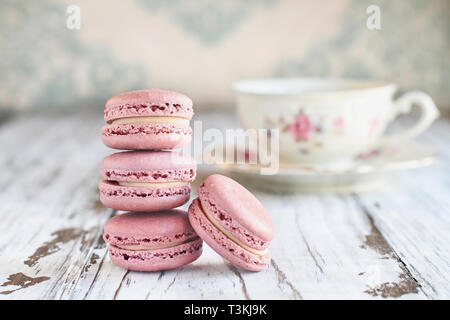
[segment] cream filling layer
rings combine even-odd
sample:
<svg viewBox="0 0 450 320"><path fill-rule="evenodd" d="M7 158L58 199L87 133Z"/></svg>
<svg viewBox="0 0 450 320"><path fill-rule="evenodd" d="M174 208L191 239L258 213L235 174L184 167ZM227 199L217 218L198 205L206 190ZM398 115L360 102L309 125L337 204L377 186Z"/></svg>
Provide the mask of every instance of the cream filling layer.
<svg viewBox="0 0 450 320"><path fill-rule="evenodd" d="M132 250L136 251L145 250L152 250L163 249L173 247L193 241L200 239L196 236L193 237L185 240L182 240L174 241L169 244L153 244L144 245L146 244L140 245L115 245L116 247L127 250Z"/></svg>
<svg viewBox="0 0 450 320"><path fill-rule="evenodd" d="M255 254L260 255L264 255L268 253L268 249L262 250L258 250L250 247L243 243L231 234L217 222L209 212L202 206L200 207L205 215L211 223L231 240L246 250Z"/></svg>
<svg viewBox="0 0 450 320"><path fill-rule="evenodd" d="M176 124L184 126L189 126L189 119L178 117L174 117L154 116L150 116L146 117L134 117L117 119L112 122L112 125L126 124L147 123L159 123L172 124Z"/></svg>
<svg viewBox="0 0 450 320"><path fill-rule="evenodd" d="M122 186L133 187L142 187L158 189L159 188L164 188L179 187L189 185L189 182L180 181L170 182L153 183L145 182L133 182L117 181L118 184Z"/></svg>

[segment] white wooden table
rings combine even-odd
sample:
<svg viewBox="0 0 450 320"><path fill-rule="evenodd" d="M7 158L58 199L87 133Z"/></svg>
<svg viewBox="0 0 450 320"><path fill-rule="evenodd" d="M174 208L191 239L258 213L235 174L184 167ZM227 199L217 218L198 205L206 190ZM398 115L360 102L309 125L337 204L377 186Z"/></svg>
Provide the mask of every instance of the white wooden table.
<svg viewBox="0 0 450 320"><path fill-rule="evenodd" d="M103 123L101 114L30 115L22 114L0 119L0 167L0 299L7 299L292 299L331 298L382 299L386 298L413 299L450 298L450 121L442 118L419 140L434 147L440 154L439 160L431 167L397 173L391 180L388 189L363 193L343 194L272 194L255 191L274 219L277 234L271 246L272 262L264 272L250 273L233 267L205 245L202 257L192 264L175 270L151 273L130 272L112 264L107 254L107 248L101 237L104 223L116 213L99 202L97 188L102 158L112 152L101 144L100 129ZM205 114L203 118L205 127L234 126L233 118L224 114ZM194 190L209 173L200 167Z"/></svg>

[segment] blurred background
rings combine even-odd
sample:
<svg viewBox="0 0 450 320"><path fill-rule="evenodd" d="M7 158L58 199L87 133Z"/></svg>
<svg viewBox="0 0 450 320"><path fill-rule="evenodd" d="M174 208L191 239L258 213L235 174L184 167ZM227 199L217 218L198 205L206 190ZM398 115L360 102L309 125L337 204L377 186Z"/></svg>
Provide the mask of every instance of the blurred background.
<svg viewBox="0 0 450 320"><path fill-rule="evenodd" d="M36 110L41 109L102 109L108 97L122 91L152 87L168 88L188 94L195 102L196 110L233 107L233 97L230 86L231 82L238 79L277 76L322 76L372 78L397 82L402 90L419 89L430 94L441 109L450 107L450 72L450 0L371 1L343 0L304 1L300 0L230 0L224 1L194 0L145 0L123 1L115 0L77 1L47 0L38 1L16 0L1 0L0 8L0 109ZM366 27L367 7L374 4L381 8L381 30L370 30ZM73 30L66 28L67 8L71 3L81 7L81 28Z"/></svg>

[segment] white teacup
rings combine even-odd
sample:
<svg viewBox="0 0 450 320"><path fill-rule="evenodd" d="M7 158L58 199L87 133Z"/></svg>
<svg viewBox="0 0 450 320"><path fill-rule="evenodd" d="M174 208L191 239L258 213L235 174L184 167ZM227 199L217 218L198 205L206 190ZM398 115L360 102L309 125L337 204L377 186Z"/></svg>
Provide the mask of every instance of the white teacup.
<svg viewBox="0 0 450 320"><path fill-rule="evenodd" d="M394 101L393 96L397 88L395 84L379 82L341 79L312 78L270 78L238 81L232 85L237 97L237 111L244 128L271 128L280 130L280 159L287 164L306 164L310 165L335 163L349 160L358 155L369 151L388 143L396 143L412 138L427 129L434 120L439 116L439 112L431 98L427 94L417 91L408 92ZM389 136L382 136L387 126L397 115L410 112L412 104L421 107L421 116L416 124L402 132Z"/></svg>

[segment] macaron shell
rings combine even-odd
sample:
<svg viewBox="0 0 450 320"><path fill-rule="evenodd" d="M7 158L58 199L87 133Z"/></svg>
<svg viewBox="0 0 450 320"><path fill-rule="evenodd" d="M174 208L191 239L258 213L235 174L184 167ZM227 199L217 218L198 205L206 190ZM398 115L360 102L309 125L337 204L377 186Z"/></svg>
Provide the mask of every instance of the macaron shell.
<svg viewBox="0 0 450 320"><path fill-rule="evenodd" d="M199 187L198 194L204 209L214 216L216 221L229 232L238 239L247 245L258 250L267 248L274 235L274 226L269 214L256 197L245 188L234 180L222 175L215 174L208 177Z"/></svg>
<svg viewBox="0 0 450 320"><path fill-rule="evenodd" d="M134 245L151 245L166 246L176 242L185 241L197 236L188 219L187 212L181 210L173 209L169 210L151 213L129 212L117 215L108 220L104 227L104 233L103 237L105 241L115 246Z"/></svg>
<svg viewBox="0 0 450 320"><path fill-rule="evenodd" d="M148 170L137 170L133 171L117 169L102 169L102 175L104 180L115 181L140 182L151 183L159 183L179 181L192 181L195 179L196 173L195 169L187 169L170 169Z"/></svg>
<svg viewBox="0 0 450 320"><path fill-rule="evenodd" d="M107 125L102 128L102 139L104 144L110 148L122 150L145 150L168 149L178 149L190 143L192 138L192 129L188 126L182 126L171 124L162 124L140 123L138 124Z"/></svg>
<svg viewBox="0 0 450 320"><path fill-rule="evenodd" d="M110 258L114 264L129 270L140 271L157 271L177 268L192 262L199 258L202 252L202 240L200 239L183 244L174 247L156 250L142 250L136 251L123 249L110 245L108 250Z"/></svg>
<svg viewBox="0 0 450 320"><path fill-rule="evenodd" d="M110 98L105 105L104 119L108 124L117 119L129 117L154 116L174 116L191 119L193 114L192 100L186 96L177 92L158 89L150 89L146 90L141 90L122 93Z"/></svg>
<svg viewBox="0 0 450 320"><path fill-rule="evenodd" d="M113 181L141 182L152 183L158 183L178 181L186 181L190 182L194 180L196 176L196 162L191 156L178 152L158 151L150 152L146 151L138 152L131 151L129 152L120 152L107 156L102 163L102 175L104 180Z"/></svg>
<svg viewBox="0 0 450 320"><path fill-rule="evenodd" d="M128 170L131 172L135 172L145 170L187 169L194 170L196 169L196 162L190 155L179 152L161 151L143 151L139 152L131 151L125 152L117 152L106 157L102 162L102 169L113 169Z"/></svg>
<svg viewBox="0 0 450 320"><path fill-rule="evenodd" d="M189 208L188 213L189 219L192 226L201 239L205 241L210 247L225 259L239 267L251 271L262 271L270 261L270 254L260 255L255 254L246 250L231 240L211 223L202 211L199 199L197 198L192 203Z"/></svg>
<svg viewBox="0 0 450 320"><path fill-rule="evenodd" d="M209 216L210 214L214 220L237 239L248 246L257 250L263 250L268 248L271 243L268 241L264 241L259 238L250 232L237 221L234 219L219 207L212 202L209 201L207 197L204 196L204 193L199 193L199 198L202 209L208 212Z"/></svg>
<svg viewBox="0 0 450 320"><path fill-rule="evenodd" d="M191 188L190 185L170 188L158 188L160 189L141 187L131 187L121 186L115 183L103 180L101 180L99 184L100 199L103 204L108 207L116 210L120 210L138 212L151 212L175 208L184 204L189 200Z"/></svg>

